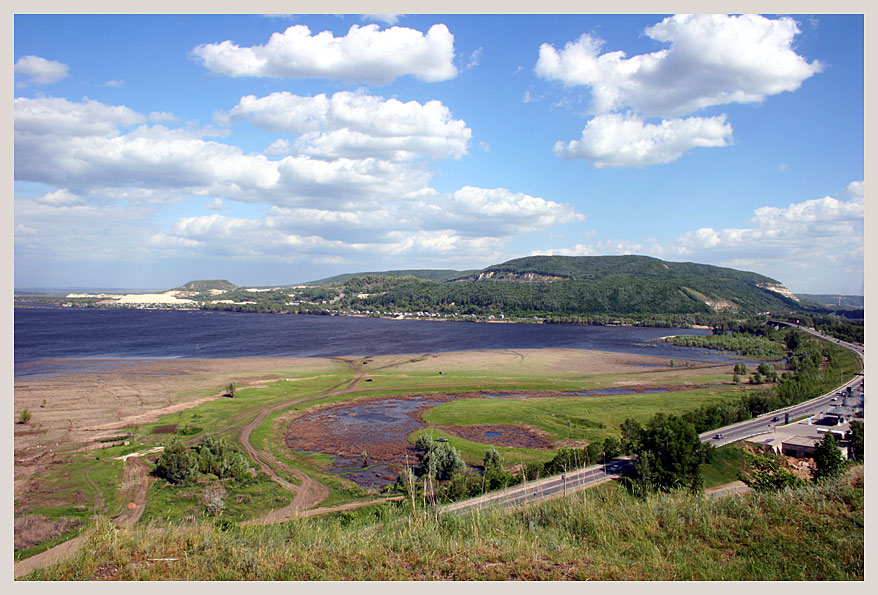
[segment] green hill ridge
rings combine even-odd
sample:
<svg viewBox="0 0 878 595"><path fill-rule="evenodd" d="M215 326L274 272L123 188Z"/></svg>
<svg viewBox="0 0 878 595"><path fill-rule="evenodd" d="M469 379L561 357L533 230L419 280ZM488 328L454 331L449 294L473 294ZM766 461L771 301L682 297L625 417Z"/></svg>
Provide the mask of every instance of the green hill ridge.
<svg viewBox="0 0 878 595"><path fill-rule="evenodd" d="M464 271L419 269L343 274L300 285L291 285L248 292L227 281L191 281L181 288L193 291L223 290L227 293L214 297L239 300L245 297L275 308L295 303L334 309L340 312L431 312L447 316L466 315L530 318L559 317L563 319L596 315L745 315L763 312L785 312L802 308L798 298L778 281L757 273L710 265L686 262L669 262L648 256L627 255L623 256L534 256L516 259L477 270Z"/></svg>
<svg viewBox="0 0 878 595"><path fill-rule="evenodd" d="M777 280L755 273L695 263L676 263L643 256L604 256L588 257L536 256L512 260L474 272L464 272L445 281L433 281L412 275L387 282L381 288L371 287L367 298L359 298L363 305L389 308L440 311L450 308L483 310L490 309L506 315L523 316L551 313L569 315L603 313L706 313L726 311L732 313L791 309L799 306L795 297ZM351 277L345 282L351 290L359 289L358 277Z"/></svg>

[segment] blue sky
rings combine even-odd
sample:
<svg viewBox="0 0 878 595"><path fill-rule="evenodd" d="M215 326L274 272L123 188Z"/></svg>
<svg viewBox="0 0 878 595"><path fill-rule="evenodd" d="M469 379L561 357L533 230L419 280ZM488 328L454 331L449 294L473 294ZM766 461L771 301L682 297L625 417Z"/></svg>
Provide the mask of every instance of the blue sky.
<svg viewBox="0 0 878 595"><path fill-rule="evenodd" d="M478 268L531 254L637 254L738 268L765 274L802 293L863 293L864 248L863 15L728 16L722 15L303 15L15 15L15 286L166 287L198 278L224 278L241 285L289 284L347 272L409 268Z"/></svg>

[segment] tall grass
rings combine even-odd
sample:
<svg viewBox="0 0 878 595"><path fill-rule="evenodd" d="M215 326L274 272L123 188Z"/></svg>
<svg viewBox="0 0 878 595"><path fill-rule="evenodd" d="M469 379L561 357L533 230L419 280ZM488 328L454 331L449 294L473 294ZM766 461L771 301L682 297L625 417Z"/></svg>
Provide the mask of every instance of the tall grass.
<svg viewBox="0 0 878 595"><path fill-rule="evenodd" d="M639 501L617 485L609 485L510 512L495 509L458 515L419 510L412 512L410 503L380 506L270 526L240 527L199 519L167 527L154 523L135 530L118 529L102 520L77 558L29 577L44 580L84 580L105 578L127 580L625 580L862 580L864 576L863 473L860 467L844 483L808 486L773 494L755 494L717 499L685 493L658 494Z"/></svg>

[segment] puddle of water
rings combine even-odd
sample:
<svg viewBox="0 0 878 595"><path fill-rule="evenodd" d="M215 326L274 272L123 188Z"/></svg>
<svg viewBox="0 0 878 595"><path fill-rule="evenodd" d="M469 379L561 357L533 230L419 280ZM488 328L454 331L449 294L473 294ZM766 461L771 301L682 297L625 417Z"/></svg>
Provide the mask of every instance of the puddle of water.
<svg viewBox="0 0 878 595"><path fill-rule="evenodd" d="M488 432L484 433L485 437L500 437L502 433L498 432L490 431Z"/></svg>
<svg viewBox="0 0 878 595"><path fill-rule="evenodd" d="M527 398L526 395L510 393L483 393L482 396L489 398Z"/></svg>

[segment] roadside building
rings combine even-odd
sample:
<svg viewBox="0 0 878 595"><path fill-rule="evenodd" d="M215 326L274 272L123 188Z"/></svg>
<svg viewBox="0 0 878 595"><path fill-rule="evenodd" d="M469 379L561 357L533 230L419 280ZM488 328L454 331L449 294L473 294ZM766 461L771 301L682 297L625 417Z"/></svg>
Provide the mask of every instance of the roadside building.
<svg viewBox="0 0 878 595"><path fill-rule="evenodd" d="M785 439L781 443L781 454L797 458L812 458L817 445L820 441L819 439L805 436L793 436Z"/></svg>
<svg viewBox="0 0 878 595"><path fill-rule="evenodd" d="M784 440L781 444L781 454L797 458L813 458L817 446L822 442L823 438L810 437L804 436L793 436ZM839 448L845 458L849 457L848 447L847 444L839 444ZM839 439L843 438L843 432L840 437L839 432L831 430L825 430L823 433L830 431Z"/></svg>

